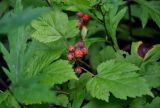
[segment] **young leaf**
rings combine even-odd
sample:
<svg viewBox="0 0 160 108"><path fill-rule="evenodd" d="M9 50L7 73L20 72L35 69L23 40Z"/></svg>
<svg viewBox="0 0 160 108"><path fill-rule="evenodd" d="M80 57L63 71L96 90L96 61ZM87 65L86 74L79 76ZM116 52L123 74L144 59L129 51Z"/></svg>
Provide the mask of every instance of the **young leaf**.
<svg viewBox="0 0 160 108"><path fill-rule="evenodd" d="M124 62L126 61L121 61L109 60L99 65L97 69L98 73L98 74L87 83L87 89L91 94L92 96L102 100L108 101L109 97L109 92L110 92L116 97L122 99L127 99L127 97L133 97L145 95L151 95L152 97L152 94L148 87L147 83L145 82L144 78L141 77L135 72L140 69L136 66L130 63Z"/></svg>

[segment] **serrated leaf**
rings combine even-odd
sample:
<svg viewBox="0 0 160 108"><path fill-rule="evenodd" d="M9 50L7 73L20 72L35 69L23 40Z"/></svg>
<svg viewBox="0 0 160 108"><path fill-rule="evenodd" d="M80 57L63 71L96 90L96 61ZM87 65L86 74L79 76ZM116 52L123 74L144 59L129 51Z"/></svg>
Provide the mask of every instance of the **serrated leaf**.
<svg viewBox="0 0 160 108"><path fill-rule="evenodd" d="M146 104L144 108L159 108L160 104L160 97L155 97L157 98L154 98L152 102L150 104Z"/></svg>
<svg viewBox="0 0 160 108"><path fill-rule="evenodd" d="M37 82L37 79L26 79L28 80L24 80L18 83L17 85L13 85L11 88L12 91L17 100L22 103L26 105L33 104L49 103L54 102L55 100L55 96L54 92L50 90L50 87L42 85Z"/></svg>
<svg viewBox="0 0 160 108"><path fill-rule="evenodd" d="M73 79L77 79L77 78L74 71L73 72L72 65L70 65L68 61L63 60L59 60L46 67L43 71L41 76L43 76L43 79L40 81L44 84L49 85L57 84L61 84L69 80Z"/></svg>
<svg viewBox="0 0 160 108"><path fill-rule="evenodd" d="M32 26L35 30L32 35L32 37L40 41L41 42L47 43L49 42L53 42L59 40L61 38L66 38L75 36L78 32L78 27L77 29L74 21L69 21L68 18L67 14L64 13L59 11L54 11L49 13L44 16L43 16L32 22ZM73 30L72 32L69 31L67 31L71 29L67 27L69 27L70 25Z"/></svg>
<svg viewBox="0 0 160 108"><path fill-rule="evenodd" d="M29 62L25 68L25 73L23 74L27 77L30 77L36 75L42 71L43 69L49 65L55 60L59 58L62 52L62 50L60 49L56 49L58 50L54 50L38 51L36 52L33 57L32 56L30 62L29 60L26 61L29 61Z"/></svg>
<svg viewBox="0 0 160 108"><path fill-rule="evenodd" d="M144 78L140 77L140 75L135 72L140 69L136 66L130 63L128 63L124 61L120 61L110 60L111 61L107 61L99 65L97 69L98 73L98 74L87 83L87 89L91 94L92 96L102 100L108 101L109 97L109 92L110 92L116 97L122 99L127 99L127 97L133 97L145 95L151 95L152 97L152 94L148 87L147 83L145 82Z"/></svg>

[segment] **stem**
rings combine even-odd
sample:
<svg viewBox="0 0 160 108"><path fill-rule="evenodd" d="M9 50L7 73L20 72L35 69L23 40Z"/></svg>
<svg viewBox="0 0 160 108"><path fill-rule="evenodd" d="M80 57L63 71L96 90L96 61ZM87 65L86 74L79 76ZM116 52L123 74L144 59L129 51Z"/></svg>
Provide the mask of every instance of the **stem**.
<svg viewBox="0 0 160 108"><path fill-rule="evenodd" d="M64 91L55 91L58 93L69 95L69 93Z"/></svg>
<svg viewBox="0 0 160 108"><path fill-rule="evenodd" d="M80 68L82 69L88 73L92 76L95 76L93 73L82 67Z"/></svg>
<svg viewBox="0 0 160 108"><path fill-rule="evenodd" d="M8 89L8 87L6 83L0 78L0 83L6 88L4 89Z"/></svg>
<svg viewBox="0 0 160 108"><path fill-rule="evenodd" d="M103 13L102 9L100 5L98 5L100 13L102 14L103 20L103 24L105 31L106 36L110 38L108 39L111 40L111 43L113 46L112 46L115 51L116 51L116 49L118 48L114 47L114 42L113 41L109 34L107 29L105 17L106 13ZM118 45L115 45L115 47L116 46Z"/></svg>
<svg viewBox="0 0 160 108"><path fill-rule="evenodd" d="M90 65L89 65L83 61L81 60L77 60L89 68L92 69Z"/></svg>
<svg viewBox="0 0 160 108"><path fill-rule="evenodd" d="M48 6L51 7L52 7L49 1L47 0L45 0Z"/></svg>
<svg viewBox="0 0 160 108"><path fill-rule="evenodd" d="M127 3L128 7L128 11L129 23L129 34L130 34L129 38L130 40L133 34L132 33L132 23L131 19L132 21L131 17L132 19L131 12L131 0L128 0Z"/></svg>

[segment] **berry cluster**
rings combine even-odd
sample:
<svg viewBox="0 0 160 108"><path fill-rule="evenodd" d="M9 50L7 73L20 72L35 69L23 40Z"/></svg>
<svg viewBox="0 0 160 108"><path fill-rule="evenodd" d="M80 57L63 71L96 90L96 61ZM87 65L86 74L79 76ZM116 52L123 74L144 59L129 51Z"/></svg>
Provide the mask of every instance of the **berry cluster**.
<svg viewBox="0 0 160 108"><path fill-rule="evenodd" d="M88 22L89 22L90 18L90 16L86 14L83 13L83 12L79 12L75 15L78 16L80 18L78 26L80 29Z"/></svg>
<svg viewBox="0 0 160 108"><path fill-rule="evenodd" d="M81 41L80 42L79 41L77 45L70 45L68 49L68 53L67 57L69 61L71 61L75 59L79 59L82 58L88 54L88 49L84 47L84 43L85 42Z"/></svg>
<svg viewBox="0 0 160 108"><path fill-rule="evenodd" d="M82 72L82 68L77 62L78 60L83 58L84 57L88 54L88 50L85 46L85 44L82 37L81 33L81 29L84 27L87 22L89 22L90 18L90 16L81 12L79 12L75 15L78 16L80 18L79 22L78 27L80 30L80 41L74 45L69 45L68 49L68 53L67 57L69 61L76 61L75 64L76 62L76 66L74 70L77 74L81 74Z"/></svg>

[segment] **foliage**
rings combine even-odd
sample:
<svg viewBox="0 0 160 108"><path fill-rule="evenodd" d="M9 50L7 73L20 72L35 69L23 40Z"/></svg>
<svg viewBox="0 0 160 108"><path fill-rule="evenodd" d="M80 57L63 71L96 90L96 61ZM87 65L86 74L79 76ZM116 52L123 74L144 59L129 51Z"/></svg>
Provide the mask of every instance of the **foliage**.
<svg viewBox="0 0 160 108"><path fill-rule="evenodd" d="M21 0L2 0L0 3L0 54L2 54L2 63L0 60L0 108L46 108L50 107L67 108L159 108L160 104L159 90L160 86L160 47L158 38L156 37L160 32L160 1L156 0L72 0L37 0L33 1ZM153 23L153 27L149 26Z"/></svg>

